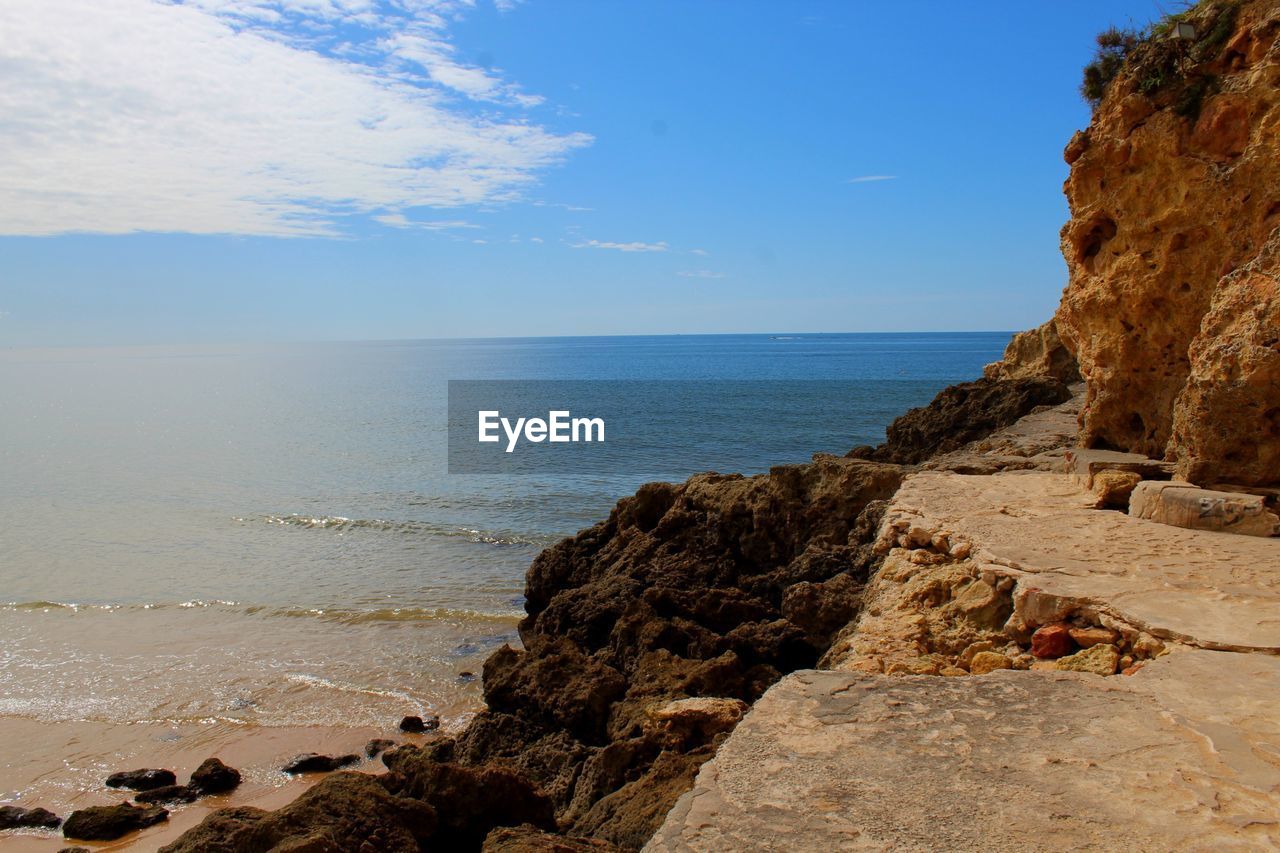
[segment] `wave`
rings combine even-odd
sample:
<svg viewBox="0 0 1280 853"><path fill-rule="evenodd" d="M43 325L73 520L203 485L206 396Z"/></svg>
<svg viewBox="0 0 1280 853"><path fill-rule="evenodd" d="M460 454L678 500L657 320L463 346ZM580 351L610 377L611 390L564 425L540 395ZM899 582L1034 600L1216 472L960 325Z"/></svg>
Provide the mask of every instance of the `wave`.
<svg viewBox="0 0 1280 853"><path fill-rule="evenodd" d="M340 533L355 531L371 531L455 538L463 538L478 544L530 546L544 548L557 543L563 536L548 534L526 534L492 531L462 526L451 526L419 521L397 521L381 519L356 519L339 516L312 516L301 514L275 515L268 514L254 517L235 517L235 521L241 523L261 523L309 529L331 530Z"/></svg>
<svg viewBox="0 0 1280 853"><path fill-rule="evenodd" d="M272 618L314 619L346 625L377 623L477 622L510 625L524 614L517 611L493 612L441 607L391 607L371 609L282 607L263 605L241 605L236 602L215 600L171 603L115 604L88 604L48 601L12 602L0 604L0 611L29 612L54 612L72 614L80 612L167 611L222 609L238 615Z"/></svg>

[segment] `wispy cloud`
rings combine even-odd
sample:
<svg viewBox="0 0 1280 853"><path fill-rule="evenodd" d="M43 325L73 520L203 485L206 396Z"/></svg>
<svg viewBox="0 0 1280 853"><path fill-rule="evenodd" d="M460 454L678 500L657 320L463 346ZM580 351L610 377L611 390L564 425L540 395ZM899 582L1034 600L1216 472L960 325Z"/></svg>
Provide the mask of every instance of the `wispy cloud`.
<svg viewBox="0 0 1280 853"><path fill-rule="evenodd" d="M669 251L669 246L664 240L656 243L632 242L623 243L619 242L599 241L594 239L573 244L572 248L585 248L606 249L627 252L665 252Z"/></svg>
<svg viewBox="0 0 1280 853"><path fill-rule="evenodd" d="M702 269L696 270L679 271L677 275L688 278L709 279L720 279L725 277L725 273Z"/></svg>
<svg viewBox="0 0 1280 853"><path fill-rule="evenodd" d="M445 208L513 201L539 174L591 140L585 133L556 133L531 121L525 110L539 101L495 70L462 63L450 41L450 25L474 6L471 0L74 0L6 0L0 4L0 64L5 70L0 102L0 234L117 233L159 231L287 236L341 234L344 217L421 207Z"/></svg>
<svg viewBox="0 0 1280 853"><path fill-rule="evenodd" d="M562 209L573 212L590 212L594 210L593 208L562 203L539 201L541 200L537 200L530 203L534 206L539 207L553 207Z"/></svg>
<svg viewBox="0 0 1280 853"><path fill-rule="evenodd" d="M885 181L897 179L897 175L865 175L848 179L847 183L853 184Z"/></svg>
<svg viewBox="0 0 1280 853"><path fill-rule="evenodd" d="M689 254L705 257L709 255L709 254L706 250L699 248L689 249Z"/></svg>
<svg viewBox="0 0 1280 853"><path fill-rule="evenodd" d="M389 213L373 216L374 220L394 228L431 230L478 229L483 226L464 220L435 220L419 221L411 220L401 213Z"/></svg>

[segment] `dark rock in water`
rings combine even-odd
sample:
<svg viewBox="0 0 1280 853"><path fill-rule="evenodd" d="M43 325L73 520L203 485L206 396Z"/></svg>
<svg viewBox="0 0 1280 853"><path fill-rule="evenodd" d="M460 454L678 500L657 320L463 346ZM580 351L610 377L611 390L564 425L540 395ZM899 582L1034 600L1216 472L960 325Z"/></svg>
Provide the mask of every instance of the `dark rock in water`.
<svg viewBox="0 0 1280 853"><path fill-rule="evenodd" d="M395 748L398 744L394 740L382 738L371 739L366 745L365 750L366 757L373 758L386 751Z"/></svg>
<svg viewBox="0 0 1280 853"><path fill-rule="evenodd" d="M287 806L271 813L250 806L217 810L170 845L161 848L162 853L228 853L232 851L303 850L324 853L348 851L406 851L450 849L429 843L436 828L436 813L429 804L392 795L378 778L361 773L345 772L328 776Z"/></svg>
<svg viewBox="0 0 1280 853"><path fill-rule="evenodd" d="M624 849L608 843L587 838L548 833L530 825L525 825L518 827L503 827L495 829L487 836L481 848L482 853L613 853Z"/></svg>
<svg viewBox="0 0 1280 853"><path fill-rule="evenodd" d="M68 847L60 848L56 853L91 853L91 851L87 848L79 846Z"/></svg>
<svg viewBox="0 0 1280 853"><path fill-rule="evenodd" d="M314 772L330 772L360 762L359 755L349 754L335 757L312 753L307 753L296 756L281 769L284 773L296 774Z"/></svg>
<svg viewBox="0 0 1280 853"><path fill-rule="evenodd" d="M135 802L145 804L168 803L188 803L193 802L201 797L204 793L198 788L191 785L169 785L138 793L134 798Z"/></svg>
<svg viewBox="0 0 1280 853"><path fill-rule="evenodd" d="M524 777L510 769L492 766L473 768L431 760L428 750L396 750L392 766L393 772L386 780L387 788L399 796L425 801L436 811L440 823L430 845L432 849L453 850L476 849L494 827L527 824L550 831L556 828L552 803Z"/></svg>
<svg viewBox="0 0 1280 853"><path fill-rule="evenodd" d="M127 802L111 806L96 806L74 811L63 824L63 835L67 838L80 840L109 841L117 839L127 834L167 820L169 812L161 806L133 806Z"/></svg>
<svg viewBox="0 0 1280 853"><path fill-rule="evenodd" d="M458 676L458 681L462 683L468 683L475 680L476 676L474 672L468 671L461 671Z"/></svg>
<svg viewBox="0 0 1280 853"><path fill-rule="evenodd" d="M189 785L204 794L212 794L223 793L234 789L241 783L241 775L239 771L226 765L219 758L211 757L203 762L191 775Z"/></svg>
<svg viewBox="0 0 1280 853"><path fill-rule="evenodd" d="M1067 385L1057 379L1039 377L1001 380L987 378L951 386L940 392L928 406L911 410L894 421L886 430L887 441L869 453L865 447L854 448L853 457L903 464L918 464L935 455L950 452L1008 426L1041 405L1051 406L1066 402L1072 395Z"/></svg>
<svg viewBox="0 0 1280 853"><path fill-rule="evenodd" d="M425 718L417 716L407 716L402 719L399 725L400 730L409 733L421 733L433 731L439 728L440 722L439 717L430 715Z"/></svg>
<svg viewBox="0 0 1280 853"><path fill-rule="evenodd" d="M53 813L43 808L38 808L27 809L15 806L2 806L0 810L0 830L19 828L56 828L62 823L61 819Z"/></svg>
<svg viewBox="0 0 1280 853"><path fill-rule="evenodd" d="M140 769L113 773L107 778L105 784L110 787L131 789L137 791L144 791L176 784L176 776L172 771L164 769Z"/></svg>

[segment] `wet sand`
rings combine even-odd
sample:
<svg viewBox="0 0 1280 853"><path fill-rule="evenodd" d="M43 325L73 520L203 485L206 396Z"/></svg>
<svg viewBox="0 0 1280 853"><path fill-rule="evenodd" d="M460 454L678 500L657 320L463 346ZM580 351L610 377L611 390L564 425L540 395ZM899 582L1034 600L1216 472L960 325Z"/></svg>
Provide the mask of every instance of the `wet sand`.
<svg viewBox="0 0 1280 853"><path fill-rule="evenodd" d="M110 843L73 842L93 850L156 850L202 820L210 811L229 806L250 805L270 809L285 805L323 777L323 773L292 777L278 770L289 759L302 752L361 755L362 762L348 769L374 773L385 771L380 759L364 760L364 745L373 737L387 737L403 743L420 743L432 735L410 735L397 731L398 720L388 722L387 728L318 726L310 727L269 727L212 723L169 724L72 722L47 723L24 718L0 717L0 743L6 744L0 762L0 801L25 807L46 807L65 819L75 809L95 805L109 805L127 800L132 792L108 788L102 783L110 772L146 767L172 769L182 784L202 760L215 755L242 772L243 782L234 792L170 807L170 821ZM0 850L51 853L71 844L59 831L19 831L0 832Z"/></svg>

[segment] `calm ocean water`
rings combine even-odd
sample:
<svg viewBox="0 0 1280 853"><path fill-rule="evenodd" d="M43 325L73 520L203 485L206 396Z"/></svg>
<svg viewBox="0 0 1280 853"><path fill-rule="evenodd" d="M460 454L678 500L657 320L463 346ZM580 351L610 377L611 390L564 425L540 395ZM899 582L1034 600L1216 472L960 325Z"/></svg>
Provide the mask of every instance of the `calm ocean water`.
<svg viewBox="0 0 1280 853"><path fill-rule="evenodd" d="M230 721L240 724L380 723L411 711L459 714L477 702L477 685L459 673L475 670L493 646L513 639L525 568L540 549L604 517L614 502L647 479L682 479L701 469L687 461L655 461L644 471L511 477L449 475L446 471L446 382L451 379L816 379L876 382L875 411L839 399L817 402L807 427L779 436L767 417L744 425L744 474L881 439L887 420L953 382L973 378L1003 351L1008 333L652 337L430 341L267 346L6 350L0 356L0 713L56 721Z"/></svg>

